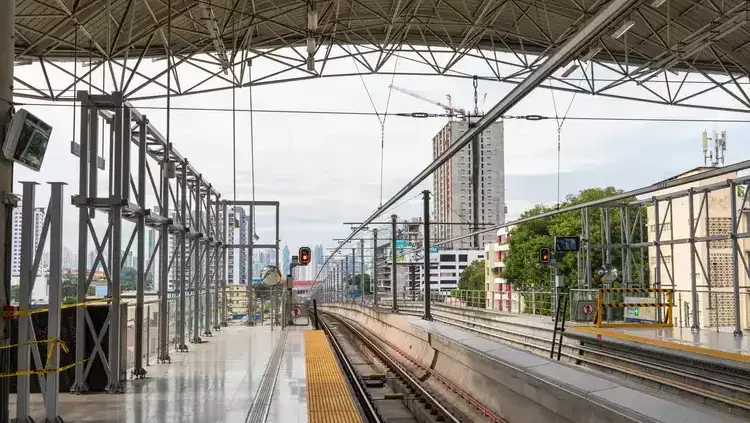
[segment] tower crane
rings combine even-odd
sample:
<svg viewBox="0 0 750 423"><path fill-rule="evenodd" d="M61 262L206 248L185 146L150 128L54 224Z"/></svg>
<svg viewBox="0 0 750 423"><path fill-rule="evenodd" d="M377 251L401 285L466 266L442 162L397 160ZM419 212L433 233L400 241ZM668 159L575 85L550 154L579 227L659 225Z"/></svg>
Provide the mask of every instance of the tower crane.
<svg viewBox="0 0 750 423"><path fill-rule="evenodd" d="M389 88L402 93L410 96L438 106L445 110L447 113L463 118L467 115L465 109L453 107L452 102L450 95L445 96L448 98L449 104L445 104L441 102L429 99L419 94L409 90L395 86L396 85L391 85Z"/></svg>

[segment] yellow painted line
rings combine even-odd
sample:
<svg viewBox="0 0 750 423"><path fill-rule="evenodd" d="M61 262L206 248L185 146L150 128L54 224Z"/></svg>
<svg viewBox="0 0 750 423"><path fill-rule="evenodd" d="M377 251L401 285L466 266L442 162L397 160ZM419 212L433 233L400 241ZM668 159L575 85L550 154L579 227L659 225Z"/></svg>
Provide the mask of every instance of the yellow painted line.
<svg viewBox="0 0 750 423"><path fill-rule="evenodd" d="M323 331L314 331L310 330L304 332L308 414L308 423L364 423L360 415L348 388L348 384L337 362L332 349Z"/></svg>
<svg viewBox="0 0 750 423"><path fill-rule="evenodd" d="M744 354L734 353L726 351L684 344L676 342L671 342L644 336L634 335L603 328L578 326L568 329L568 331L575 331L592 333L597 335L608 336L618 339L657 346L669 349L684 351L707 356L742 362L750 363L750 356Z"/></svg>

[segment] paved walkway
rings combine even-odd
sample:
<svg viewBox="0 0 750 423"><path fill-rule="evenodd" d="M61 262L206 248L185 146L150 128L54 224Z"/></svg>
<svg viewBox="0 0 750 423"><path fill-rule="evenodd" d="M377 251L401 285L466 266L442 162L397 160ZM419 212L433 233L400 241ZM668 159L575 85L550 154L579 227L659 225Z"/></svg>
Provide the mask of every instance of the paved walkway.
<svg viewBox="0 0 750 423"><path fill-rule="evenodd" d="M251 327L227 327L200 345L189 345L190 351L186 353L172 353L172 363L147 366L148 377L143 380L129 380L126 385L126 393L121 395L96 394L82 395L60 394L60 415L66 422L127 423L165 423L174 422L197 423L244 423L264 374L272 352L281 332L277 326L272 333L269 326ZM283 359L276 390L282 402L277 404L275 409L277 413L291 401L295 403L292 407L304 407L304 414L306 418L306 408L296 396L287 400L285 395L301 383L293 381L300 374L299 361L304 375L304 354L299 347L302 343L301 331L298 336L288 336L286 346L290 353L289 359ZM32 395L31 413L36 422L43 421L43 407L41 395ZM306 420L273 420L269 417L268 422L301 422ZM15 416L15 404L11 404L11 416Z"/></svg>

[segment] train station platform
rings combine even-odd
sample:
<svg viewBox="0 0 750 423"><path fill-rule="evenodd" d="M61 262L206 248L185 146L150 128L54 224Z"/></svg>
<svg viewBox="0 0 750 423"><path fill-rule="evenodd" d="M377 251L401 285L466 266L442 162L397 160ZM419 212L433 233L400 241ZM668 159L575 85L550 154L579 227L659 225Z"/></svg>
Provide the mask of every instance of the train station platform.
<svg viewBox="0 0 750 423"><path fill-rule="evenodd" d="M362 423L358 409L331 347L322 331L311 331L308 327L288 327L283 332L276 326L272 331L270 326L231 326L217 332L200 345L191 345L188 353L172 353L172 363L148 366L146 379L127 380L124 394L116 395L101 393L78 395L64 393L60 394L60 415L66 422L87 423L139 423L170 422L193 423L308 423ZM41 395L31 396L30 412L35 421L44 421L44 407ZM11 396L11 416L15 415L15 396Z"/></svg>
<svg viewBox="0 0 750 423"><path fill-rule="evenodd" d="M566 331L566 336L570 337L615 344L643 349L650 349L658 352L735 367L747 369L750 364L750 338L745 336L736 336L728 332L719 332L709 329L694 331L688 328L651 328L645 327L601 328L590 326L571 326Z"/></svg>

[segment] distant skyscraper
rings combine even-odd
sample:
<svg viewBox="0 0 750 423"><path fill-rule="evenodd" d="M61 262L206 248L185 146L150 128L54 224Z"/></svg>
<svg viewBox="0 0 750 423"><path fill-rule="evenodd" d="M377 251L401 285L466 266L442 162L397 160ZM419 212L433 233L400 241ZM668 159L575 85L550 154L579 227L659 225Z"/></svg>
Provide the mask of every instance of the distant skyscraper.
<svg viewBox="0 0 750 423"><path fill-rule="evenodd" d="M282 252L282 259L283 267L282 272L284 275L288 275L290 273L291 255L290 251L287 245L285 245Z"/></svg>
<svg viewBox="0 0 750 423"><path fill-rule="evenodd" d="M470 222L474 221L472 175L472 145L470 144L437 169L434 175L434 219L438 222L458 223L463 222ZM479 223L504 224L505 216L504 151L503 122L499 121L492 124L479 135L479 200ZM468 122L450 121L433 139L433 158L436 158L445 151L468 130ZM449 239L469 233L472 229L469 225L437 225L435 238L441 240ZM480 237L480 246L473 246L473 238L465 238L445 247L447 249L468 249L473 247L482 250L484 245L495 242L495 233L488 232Z"/></svg>
<svg viewBox="0 0 750 423"><path fill-rule="evenodd" d="M12 218L12 233L11 272L14 277L20 274L21 254L21 234L23 225L22 216L22 208L20 205L13 209ZM35 254L39 243L44 222L45 213L45 209L41 207L35 207L33 220L34 240L33 253ZM38 270L40 272L43 270L41 265Z"/></svg>
<svg viewBox="0 0 750 423"><path fill-rule="evenodd" d="M249 222L249 218L244 208L235 206L234 210L230 210L228 214L228 244L238 244L245 245L249 243L248 236ZM244 248L232 248L228 250L227 261L227 279L229 284L247 284L247 271L248 249Z"/></svg>
<svg viewBox="0 0 750 423"><path fill-rule="evenodd" d="M321 245L316 245L314 249L315 264L316 264L318 269L319 268L323 266L324 260L323 246Z"/></svg>

